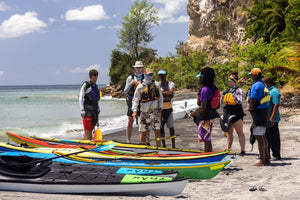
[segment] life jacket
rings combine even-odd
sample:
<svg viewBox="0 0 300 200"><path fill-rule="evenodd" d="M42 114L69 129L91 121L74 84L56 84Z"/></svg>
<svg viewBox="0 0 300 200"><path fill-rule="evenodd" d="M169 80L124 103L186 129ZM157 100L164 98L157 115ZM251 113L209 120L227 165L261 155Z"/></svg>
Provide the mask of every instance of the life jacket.
<svg viewBox="0 0 300 200"><path fill-rule="evenodd" d="M135 83L135 85L131 86L130 91L129 89L128 95L132 95L133 96L137 86L138 86L139 83ZM143 82L144 78L144 74L142 74L142 77L141 82ZM131 76L133 81L134 80L134 76L136 75L132 74Z"/></svg>
<svg viewBox="0 0 300 200"><path fill-rule="evenodd" d="M100 98L100 93L97 85L95 84L92 85L90 82L86 81L82 84L86 84L86 90L91 87L91 91L90 92L85 94L84 99L84 109L88 112L97 112L98 108L98 102Z"/></svg>
<svg viewBox="0 0 300 200"><path fill-rule="evenodd" d="M146 85L148 86L144 88L141 95L141 102L144 103L151 101L153 101L159 99L160 96L159 91L154 84L150 85Z"/></svg>
<svg viewBox="0 0 300 200"><path fill-rule="evenodd" d="M223 93L224 95L223 100L223 104L226 105L237 105L237 104L233 97L233 93L239 88L237 86L235 89L234 87L231 91L231 88L229 88Z"/></svg>
<svg viewBox="0 0 300 200"><path fill-rule="evenodd" d="M164 109L168 109L172 108L172 105L171 98L164 98L163 103L163 111ZM165 85L162 85L162 83L160 83L160 88L161 86L162 91L168 91L170 90L169 85L169 81L166 81Z"/></svg>
<svg viewBox="0 0 300 200"><path fill-rule="evenodd" d="M263 95L260 101L256 101L255 107L256 107L261 104L268 103L269 103L270 99L270 93L268 87L264 84L266 83L258 82L259 83L263 85L264 86L264 90ZM247 91L247 100L249 104L250 102L250 92L251 94L250 90L248 93Z"/></svg>

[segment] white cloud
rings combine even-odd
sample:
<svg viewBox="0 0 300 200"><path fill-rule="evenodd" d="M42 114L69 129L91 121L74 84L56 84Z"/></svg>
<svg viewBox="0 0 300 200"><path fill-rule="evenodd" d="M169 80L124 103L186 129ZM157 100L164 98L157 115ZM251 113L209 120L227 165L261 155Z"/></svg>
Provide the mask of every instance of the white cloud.
<svg viewBox="0 0 300 200"><path fill-rule="evenodd" d="M100 25L96 27L96 30L100 30L105 28L105 26L101 25Z"/></svg>
<svg viewBox="0 0 300 200"><path fill-rule="evenodd" d="M99 71L100 69L100 64L96 64L92 65L86 68L77 67L70 71L73 73L86 73L90 71L91 69L95 69Z"/></svg>
<svg viewBox="0 0 300 200"><path fill-rule="evenodd" d="M5 73L3 71L0 71L0 76L1 76Z"/></svg>
<svg viewBox="0 0 300 200"><path fill-rule="evenodd" d="M9 38L18 37L27 34L37 31L42 31L42 27L43 28L48 26L42 21L37 18L37 13L33 12L27 12L23 15L21 15L17 14L12 16L7 20L3 21L3 22L0 26L0 38Z"/></svg>
<svg viewBox="0 0 300 200"><path fill-rule="evenodd" d="M117 30L122 28L122 25L115 25L110 27L113 29L117 29Z"/></svg>
<svg viewBox="0 0 300 200"><path fill-rule="evenodd" d="M184 23L188 22L189 18L187 14L185 15L183 15L183 13L187 13L186 9L187 5L187 0L171 0L173 1L167 0L154 0L154 3L159 4L163 4L163 7L159 8L159 17L161 21L161 23Z"/></svg>
<svg viewBox="0 0 300 200"><path fill-rule="evenodd" d="M6 3L2 1L1 3L0 1L0 11L5 11L11 8L5 4Z"/></svg>
<svg viewBox="0 0 300 200"><path fill-rule="evenodd" d="M85 21L85 20L89 21L98 20L102 20L109 19L109 18L106 14L104 9L102 5L94 5L90 6L87 6L82 8L70 10L66 12L65 17L66 20L69 21Z"/></svg>
<svg viewBox="0 0 300 200"><path fill-rule="evenodd" d="M48 21L51 23L55 22L57 20L53 18L49 18Z"/></svg>

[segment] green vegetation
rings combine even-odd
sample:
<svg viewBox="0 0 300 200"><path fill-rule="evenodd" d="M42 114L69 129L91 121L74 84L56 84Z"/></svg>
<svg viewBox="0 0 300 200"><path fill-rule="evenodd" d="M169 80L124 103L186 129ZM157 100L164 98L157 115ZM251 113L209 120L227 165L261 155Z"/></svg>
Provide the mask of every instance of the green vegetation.
<svg viewBox="0 0 300 200"><path fill-rule="evenodd" d="M147 66L154 59L156 54L156 50L150 48L146 48L148 42L153 41L154 37L150 31L154 25L159 25L158 11L153 5L148 3L147 0L141 0L143 1L136 0L131 7L129 13L123 17L122 28L119 33L119 44L117 45L117 49L114 49L111 54L111 63L109 75L113 84L124 84L128 75L129 74L133 73L132 66L136 60L142 60ZM120 51L124 49L124 52Z"/></svg>
<svg viewBox="0 0 300 200"><path fill-rule="evenodd" d="M227 79L231 72L239 71L240 85L245 88L249 87L251 82L248 73L254 67L258 67L262 69L264 75L271 76L280 85L288 84L300 89L300 0L267 0L263 1L257 0L253 0L253 4L252 8L247 9L249 22L246 24L245 33L245 39L250 39L254 42L246 46L233 45L228 55L222 57L229 60L224 64L213 64L208 58L207 53L202 51L190 52L183 48L183 42L179 42L176 47L177 54L163 58L156 58L156 50L146 48L145 44L152 40L153 36L149 37L151 40L144 40L143 45L136 47L135 43L129 42L122 46L124 36L120 37L120 45L118 46L126 49L126 53L119 50L114 50L111 55L111 64L110 73L111 81L116 84L124 84L126 78L132 71L132 66L136 59L142 60L153 69L155 74L162 68L168 72L168 79L174 81L177 88L189 88L194 89L198 88L198 80L195 76L206 66L214 68L216 75L216 84L221 89L227 87ZM215 17L220 25L227 22L224 17L220 15ZM151 25L158 21L154 11L151 15L154 20ZM137 21L129 18L130 14L123 20L130 22ZM137 0L131 9L134 9L140 5L139 1ZM128 32L126 23L123 23L123 31ZM140 3L149 6L154 6L148 4L144 0ZM149 33L152 26L148 26L145 30ZM159 80L156 74L156 80ZM138 49L138 52L134 51Z"/></svg>

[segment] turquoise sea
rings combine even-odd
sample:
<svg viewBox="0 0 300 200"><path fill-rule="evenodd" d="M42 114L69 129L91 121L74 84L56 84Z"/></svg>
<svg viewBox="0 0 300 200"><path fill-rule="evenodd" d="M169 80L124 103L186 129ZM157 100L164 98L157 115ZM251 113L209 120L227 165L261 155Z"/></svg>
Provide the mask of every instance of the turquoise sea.
<svg viewBox="0 0 300 200"><path fill-rule="evenodd" d="M0 140L7 142L6 131L27 136L31 136L65 138L81 139L83 134L83 129L78 100L80 85L42 85L38 86L0 86ZM126 114L127 110L125 99L116 99L109 96L104 96L100 101L100 129L104 135L118 130L122 130L126 128L127 120ZM186 110L196 107L196 99L190 99L186 100L173 101L174 117L179 118L184 116ZM184 107L186 101L187 103L187 108ZM100 88L104 85L98 85Z"/></svg>

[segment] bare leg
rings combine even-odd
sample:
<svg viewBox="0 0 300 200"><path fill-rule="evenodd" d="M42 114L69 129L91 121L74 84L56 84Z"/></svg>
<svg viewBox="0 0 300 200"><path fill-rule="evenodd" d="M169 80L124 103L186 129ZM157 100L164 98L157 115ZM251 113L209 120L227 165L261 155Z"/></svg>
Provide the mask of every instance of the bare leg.
<svg viewBox="0 0 300 200"><path fill-rule="evenodd" d="M92 140L92 130L84 130L84 139L87 140Z"/></svg>
<svg viewBox="0 0 300 200"><path fill-rule="evenodd" d="M233 124L234 127L238 135L239 139L240 147L241 147L241 151L245 151L245 144L246 144L245 140L245 136L243 132L243 122L241 119L239 120Z"/></svg>
<svg viewBox="0 0 300 200"><path fill-rule="evenodd" d="M146 142L146 138L148 134L149 136L149 131L144 131L146 132L141 132L140 135L140 141L141 143L145 143ZM148 140L147 139L147 141L148 141Z"/></svg>
<svg viewBox="0 0 300 200"><path fill-rule="evenodd" d="M232 147L233 139L233 125L231 125L227 133L228 133L227 136L227 149L230 149Z"/></svg>
<svg viewBox="0 0 300 200"><path fill-rule="evenodd" d="M204 144L205 152L212 152L212 145L211 141L205 141Z"/></svg>
<svg viewBox="0 0 300 200"><path fill-rule="evenodd" d="M175 136L175 131L173 126L171 129L170 127L170 136ZM173 138L171 139L172 143L172 148L175 148L175 138Z"/></svg>
<svg viewBox="0 0 300 200"><path fill-rule="evenodd" d="M258 147L260 155L260 161L254 165L257 166L264 166L270 164L270 162L267 151L266 152L267 148L267 142L264 135L260 136L261 135L255 135L255 137L258 142Z"/></svg>
<svg viewBox="0 0 300 200"><path fill-rule="evenodd" d="M161 134L159 128L158 130L154 130L155 134L156 142L156 146L159 147L161 146L161 140L158 140L156 139L161 137Z"/></svg>
<svg viewBox="0 0 300 200"><path fill-rule="evenodd" d="M133 117L128 116L128 122L126 130L126 133L127 143L130 143L131 142L130 138L131 139L132 130L133 122Z"/></svg>
<svg viewBox="0 0 300 200"><path fill-rule="evenodd" d="M160 131L161 137L165 137L165 135L164 128L161 128ZM162 146L165 147L166 147L166 142L163 138L162 140Z"/></svg>

